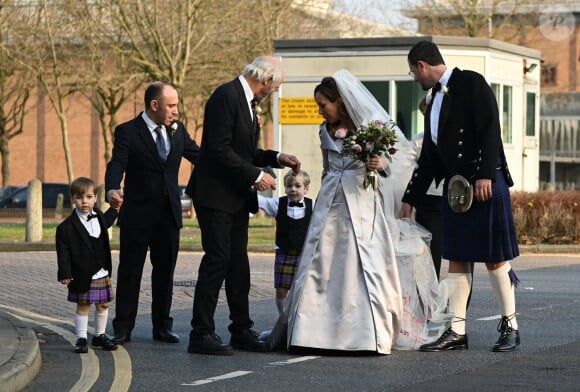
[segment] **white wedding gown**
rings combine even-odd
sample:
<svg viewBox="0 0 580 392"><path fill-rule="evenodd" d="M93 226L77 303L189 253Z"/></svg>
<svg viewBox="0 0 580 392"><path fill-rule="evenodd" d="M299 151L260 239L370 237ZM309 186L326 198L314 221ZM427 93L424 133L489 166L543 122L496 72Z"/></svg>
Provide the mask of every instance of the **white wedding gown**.
<svg viewBox="0 0 580 392"><path fill-rule="evenodd" d="M414 349L429 340L425 314L431 316L441 310L441 297L438 293L437 280L428 247L421 237L422 233L416 225L394 219L394 198L389 181L379 177L381 185L377 191L362 188L366 170L362 162L340 155L341 141L331 139L323 123L320 132L325 174L311 220L299 267L290 293L286 312L277 323L271 338L280 339L280 327L287 321L287 348L296 347L352 351L372 351L382 354L389 354L392 348L403 349ZM416 281L416 274L422 274L420 286ZM422 294L429 295L429 300L420 299ZM432 276L423 270L431 268Z"/></svg>

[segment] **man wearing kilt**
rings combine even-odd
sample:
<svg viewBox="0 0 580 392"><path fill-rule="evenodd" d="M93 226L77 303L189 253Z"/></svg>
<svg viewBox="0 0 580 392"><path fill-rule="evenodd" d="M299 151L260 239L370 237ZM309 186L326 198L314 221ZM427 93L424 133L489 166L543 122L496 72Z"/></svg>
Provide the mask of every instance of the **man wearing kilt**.
<svg viewBox="0 0 580 392"><path fill-rule="evenodd" d="M108 317L108 306L113 297L113 292L110 278L112 269L111 254L107 228L111 226L117 217L117 210L110 208L104 213L94 207L96 201L95 184L90 178L79 177L70 184L70 193L71 201L75 208L69 217L57 226L55 242L56 246L58 266L57 276L59 281L68 286L68 300L77 304L74 319L76 339L75 353L88 353L87 339L88 319L91 304L95 303L95 333L92 339L92 345L108 351L116 350L117 346L105 333Z"/></svg>
<svg viewBox="0 0 580 392"><path fill-rule="evenodd" d="M268 198L258 195L259 208L263 210L267 215L276 217L275 277L276 303L279 315L283 313L286 303L289 290L294 279L295 273L300 262L300 257L313 209L313 200L303 196L309 191L310 178L307 172L301 170L296 174L289 170L284 177L284 181L286 196L278 198Z"/></svg>
<svg viewBox="0 0 580 392"><path fill-rule="evenodd" d="M514 287L518 282L508 261L519 255L511 204L509 186L513 185L507 166L502 143L498 108L494 93L481 74L471 71L447 68L436 44L428 41L421 41L413 46L408 55L409 72L425 91L430 90L430 99L425 116L425 136L420 157L404 194L400 217L410 217L413 206L425 192L433 178L438 183L444 179L444 190L442 204L442 257L449 260L448 282L449 286L449 312L452 317L451 326L437 341L421 346L421 351L434 351L468 349L465 317L471 286L471 266L476 262L484 262L487 268L494 293L500 308L502 318L498 327L500 336L492 348L494 352L512 351L520 344L520 340L516 316ZM473 190L473 201L469 208L456 207L454 202L449 203L448 186L452 179L459 178ZM470 200L467 191L465 200Z"/></svg>

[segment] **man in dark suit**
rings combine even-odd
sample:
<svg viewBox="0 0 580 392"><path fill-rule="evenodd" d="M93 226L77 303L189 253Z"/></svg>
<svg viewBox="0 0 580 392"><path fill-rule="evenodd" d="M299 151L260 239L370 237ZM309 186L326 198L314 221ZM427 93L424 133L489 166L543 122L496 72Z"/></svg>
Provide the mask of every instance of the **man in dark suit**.
<svg viewBox="0 0 580 392"><path fill-rule="evenodd" d="M442 210L442 256L449 261L449 312L452 317L451 327L436 341L421 347L422 351L437 351L469 348L465 325L466 310L471 287L470 263L485 262L502 317L498 329L500 336L492 348L495 352L513 351L520 342L515 306L514 286L518 281L508 261L519 255L512 212L509 188L513 183L508 171L501 138L498 106L492 90L481 74L474 72L447 68L437 46L433 42L421 41L413 46L408 55L409 72L425 91L431 89L431 98L425 116L425 134L421 154L403 197L401 217L410 217L413 207L424 193L434 178L437 183L444 179ZM461 208L455 208L448 200L448 184L454 175L461 175L472 186L474 198L471 207L465 211Z"/></svg>
<svg viewBox="0 0 580 392"><path fill-rule="evenodd" d="M283 81L284 75L280 61L274 57L262 56L246 66L241 76L218 87L206 103L200 157L193 171L186 191L192 198L201 230L202 244L205 253L200 264L194 299L188 352L193 353L221 355L231 355L234 348L253 351L268 351L267 344L258 340L258 334L252 330L253 322L249 316L250 271L247 250L249 213L258 211L257 192L276 188L275 178L258 167L271 166L277 168L288 166L298 172L301 163L293 156L270 150L257 149L260 129L254 106L276 91ZM224 281L231 322L229 329L231 336L230 345L224 344L215 332L214 316L220 289Z"/></svg>
<svg viewBox="0 0 580 392"><path fill-rule="evenodd" d="M178 119L178 94L174 86L161 82L154 82L148 86L145 92L145 111L133 119L116 127L113 153L105 173L105 184L107 199L113 207L123 201L119 214L118 223L120 230L120 260L117 277L116 315L113 321L115 343L120 344L130 341L137 313L141 279L146 255L149 249L152 266L152 308L153 340L174 343L179 342L179 336L172 331L172 320L170 316L173 288L173 278L179 245L179 232L182 225L180 194L178 187L178 172L183 157L195 164L200 149L190 137L184 125ZM120 188L124 175L124 189Z"/></svg>

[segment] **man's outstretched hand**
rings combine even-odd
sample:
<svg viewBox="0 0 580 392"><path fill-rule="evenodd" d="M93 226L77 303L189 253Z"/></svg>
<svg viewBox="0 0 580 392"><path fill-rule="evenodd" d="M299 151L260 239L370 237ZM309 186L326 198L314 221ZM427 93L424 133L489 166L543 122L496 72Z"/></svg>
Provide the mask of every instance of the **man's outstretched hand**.
<svg viewBox="0 0 580 392"><path fill-rule="evenodd" d="M281 153L279 157L279 159L280 163L287 167L293 168L292 169L294 173L295 174L296 174L300 171L301 163L295 156L283 153Z"/></svg>

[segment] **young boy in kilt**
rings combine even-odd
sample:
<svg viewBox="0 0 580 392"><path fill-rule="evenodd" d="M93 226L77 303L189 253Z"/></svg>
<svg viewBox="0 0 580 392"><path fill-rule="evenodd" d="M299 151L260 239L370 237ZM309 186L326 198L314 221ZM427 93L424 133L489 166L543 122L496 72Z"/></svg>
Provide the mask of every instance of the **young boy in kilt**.
<svg viewBox="0 0 580 392"><path fill-rule="evenodd" d="M286 196L278 198L268 198L258 195L258 205L267 215L275 217L276 221L275 279L276 297L276 303L279 314L283 314L289 290L293 281L296 270L300 262L300 256L312 213L314 203L312 199L303 197L308 193L310 181L309 174L302 170L295 176L292 171L287 172L284 178Z"/></svg>
<svg viewBox="0 0 580 392"><path fill-rule="evenodd" d="M107 228L113 224L118 214L117 210L110 208L104 213L94 207L96 202L95 183L89 178L81 177L74 180L70 186L70 196L74 209L69 217L59 224L56 231L56 245L58 265L58 279L60 283L68 286L68 301L77 303L76 312L74 316L75 332L77 338L74 351L78 353L88 353L87 337L88 319L91 304L95 303L95 333L92 339L92 345L108 351L116 350L118 348L105 333L108 317L108 304L114 297L111 282L111 276L112 266L109 239Z"/></svg>

